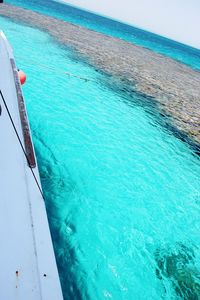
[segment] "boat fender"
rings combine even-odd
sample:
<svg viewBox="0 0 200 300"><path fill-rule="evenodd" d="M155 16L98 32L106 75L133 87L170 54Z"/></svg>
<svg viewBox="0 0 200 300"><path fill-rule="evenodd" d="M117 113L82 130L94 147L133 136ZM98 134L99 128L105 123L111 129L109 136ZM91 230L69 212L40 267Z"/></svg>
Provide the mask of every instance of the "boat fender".
<svg viewBox="0 0 200 300"><path fill-rule="evenodd" d="M21 85L23 85L25 83L26 79L26 75L22 70L18 70L18 74L20 81Z"/></svg>

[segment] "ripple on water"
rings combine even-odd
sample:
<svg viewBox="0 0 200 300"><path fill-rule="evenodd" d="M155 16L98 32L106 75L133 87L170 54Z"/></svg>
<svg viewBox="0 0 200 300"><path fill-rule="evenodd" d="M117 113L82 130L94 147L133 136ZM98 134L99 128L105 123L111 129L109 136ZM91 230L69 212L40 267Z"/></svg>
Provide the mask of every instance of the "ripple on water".
<svg viewBox="0 0 200 300"><path fill-rule="evenodd" d="M0 25L12 43L19 67L25 69L28 79L24 89L28 112L38 159L50 225L65 299L172 299L182 296L186 299L199 299L199 228L200 166L199 161L188 146L177 139L168 131L159 125L153 113L149 114L143 107L138 105L138 95L133 93L127 101L131 101L131 106L124 102L124 95L105 86L105 77L87 65L74 58L69 50L59 47L44 33L0 18ZM61 71L67 71L92 78L94 81L84 82L76 78L64 77L61 73L37 68L41 63ZM37 61L36 65L27 63L28 56ZM22 58L21 51L22 47L26 55Z"/></svg>

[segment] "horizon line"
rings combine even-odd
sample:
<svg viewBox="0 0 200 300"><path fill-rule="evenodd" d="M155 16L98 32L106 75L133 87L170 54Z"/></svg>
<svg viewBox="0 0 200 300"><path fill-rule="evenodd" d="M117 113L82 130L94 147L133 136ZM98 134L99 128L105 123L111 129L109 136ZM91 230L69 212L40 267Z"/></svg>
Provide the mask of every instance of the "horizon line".
<svg viewBox="0 0 200 300"><path fill-rule="evenodd" d="M157 36L179 44L193 49L196 51L200 51L200 48L197 47L190 44L187 44L178 40L175 40L167 36L163 35L150 31L146 28L138 27L137 25L126 22L120 19L118 19L93 11L89 9L83 8L84 7L74 5L67 2L67 0L52 0L55 2L62 3L65 5L81 10L92 14L98 16L123 24L137 29L143 31L145 31L149 33Z"/></svg>

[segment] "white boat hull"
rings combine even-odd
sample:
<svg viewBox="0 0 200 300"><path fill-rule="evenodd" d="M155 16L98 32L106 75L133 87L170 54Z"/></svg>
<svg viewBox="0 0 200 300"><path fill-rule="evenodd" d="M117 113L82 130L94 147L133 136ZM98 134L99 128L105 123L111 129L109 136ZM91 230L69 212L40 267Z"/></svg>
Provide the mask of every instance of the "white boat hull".
<svg viewBox="0 0 200 300"><path fill-rule="evenodd" d="M31 169L21 148L1 96L0 98L1 111L0 122L0 188L0 235L1 239L0 252L0 300L7 300L21 299L30 300L58 300L63 299L49 228L44 201L31 171L33 171L40 186L40 182L37 165ZM12 50L3 33L1 31L0 36L0 89L4 97L20 138L25 149L23 129L19 111L18 101L19 101L16 89L16 84L13 73L11 62L14 59Z"/></svg>

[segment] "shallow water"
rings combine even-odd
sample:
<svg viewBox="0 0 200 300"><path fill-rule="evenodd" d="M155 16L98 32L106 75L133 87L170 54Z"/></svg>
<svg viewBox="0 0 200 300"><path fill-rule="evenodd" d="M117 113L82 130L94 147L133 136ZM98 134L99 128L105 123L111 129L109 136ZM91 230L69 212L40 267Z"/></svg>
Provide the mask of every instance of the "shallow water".
<svg viewBox="0 0 200 300"><path fill-rule="evenodd" d="M176 286L181 287L186 300L197 299L200 267L199 255L200 235L199 237L200 164L199 159L186 144L175 138L173 134L161 126L160 115L144 104L146 100L135 93L128 97L114 89L109 89L105 83L108 79L103 75L78 59L71 51L57 44L46 34L32 28L26 27L0 18L0 25L12 44L19 67L26 72L28 80L23 89L38 159L50 225L65 299L143 299L180 299ZM190 299L179 281L179 269L185 272L186 279L192 277L193 281L186 284L194 297ZM88 82L75 77L68 77L62 72L68 72L90 79ZM165 258L170 257L171 263L167 273L163 269L161 261L170 261ZM188 254L194 252L193 256Z"/></svg>
<svg viewBox="0 0 200 300"><path fill-rule="evenodd" d="M72 23L116 37L120 38L133 43L150 49L156 52L166 55L170 57L186 64L190 66L195 69L200 70L200 50L184 45L168 39L134 27L94 14L82 10L62 3L58 1L50 0L6 0L6 3L8 3L30 9L34 11L52 16Z"/></svg>

